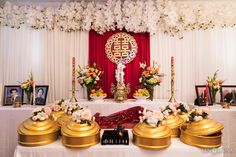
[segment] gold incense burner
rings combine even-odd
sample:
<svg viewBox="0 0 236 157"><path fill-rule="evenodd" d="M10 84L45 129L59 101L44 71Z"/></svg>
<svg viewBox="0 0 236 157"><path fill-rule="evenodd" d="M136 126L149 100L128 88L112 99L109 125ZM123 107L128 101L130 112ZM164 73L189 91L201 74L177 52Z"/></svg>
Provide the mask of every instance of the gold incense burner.
<svg viewBox="0 0 236 157"><path fill-rule="evenodd" d="M50 118L43 121L34 121L30 118L29 118L22 123L21 123L17 130L18 134L18 142L20 145L27 146L39 146L48 144L56 140L57 140L59 133L59 128L56 122L51 119Z"/></svg>
<svg viewBox="0 0 236 157"><path fill-rule="evenodd" d="M185 120L178 115L170 115L166 118L165 123L171 130L171 137L178 137L180 136L180 132L179 128L184 124Z"/></svg>
<svg viewBox="0 0 236 157"><path fill-rule="evenodd" d="M86 148L95 145L100 142L100 128L98 124L94 121L91 122L91 125L87 124L88 123L83 124L77 123L71 120L70 120L62 126L61 130L62 138L62 142L66 147L75 148Z"/></svg>
<svg viewBox="0 0 236 157"><path fill-rule="evenodd" d="M111 92L114 96L115 101L121 103L127 100L127 96L130 92L130 84L126 85L126 86L123 84L118 83L116 87L113 83L111 86Z"/></svg>
<svg viewBox="0 0 236 157"><path fill-rule="evenodd" d="M132 131L133 133L133 143L138 146L143 148L150 149L156 149L154 150L163 149L169 147L171 143L171 132L170 128L165 125L161 125L157 127L154 127L149 125L145 123L139 123L137 124L136 124Z"/></svg>
<svg viewBox="0 0 236 157"><path fill-rule="evenodd" d="M209 119L203 119L203 120L195 122L193 122L188 125L183 125L180 129L181 131L180 140L186 144L202 148L216 148L221 146L221 142L222 134L221 130L224 128L222 124L213 120Z"/></svg>

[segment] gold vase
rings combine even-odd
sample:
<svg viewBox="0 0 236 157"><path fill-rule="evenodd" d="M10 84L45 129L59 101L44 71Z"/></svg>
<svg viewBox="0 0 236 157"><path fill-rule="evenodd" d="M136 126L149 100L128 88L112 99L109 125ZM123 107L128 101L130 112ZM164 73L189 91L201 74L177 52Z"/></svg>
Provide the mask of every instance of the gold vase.
<svg viewBox="0 0 236 157"><path fill-rule="evenodd" d="M62 138L62 142L64 146L72 148L86 148L95 145L100 142L100 128L98 124L95 121L91 122L91 125L86 124L80 124L70 120L71 121L67 121L62 127L61 130Z"/></svg>
<svg viewBox="0 0 236 157"><path fill-rule="evenodd" d="M165 125L161 125L157 127L154 127L149 125L145 123L139 123L137 124L136 124L132 131L133 133L133 143L138 146L143 148L150 149L163 149L168 147L171 143L171 132L170 128Z"/></svg>
<svg viewBox="0 0 236 157"><path fill-rule="evenodd" d="M19 126L17 131L18 133L18 143L25 146L39 146L48 144L56 140L57 140L59 133L59 128L56 122L51 119L49 119L42 121L34 121L30 118L21 123L20 126Z"/></svg>
<svg viewBox="0 0 236 157"><path fill-rule="evenodd" d="M58 126L59 125L61 128L67 121L71 120L72 116L72 115L64 113L57 119Z"/></svg>
<svg viewBox="0 0 236 157"><path fill-rule="evenodd" d="M182 118L178 115L172 115L174 114L170 115L166 118L165 122L167 126L171 129L171 137L179 137L180 135L180 131L179 129L184 123L185 122L183 118Z"/></svg>
<svg viewBox="0 0 236 157"><path fill-rule="evenodd" d="M204 119L202 120L197 122L193 122L188 125L185 125L180 128L181 129L181 133L180 140L186 144L202 148L216 148L221 146L221 139L222 135L221 130L223 129L223 125L222 124L210 119Z"/></svg>

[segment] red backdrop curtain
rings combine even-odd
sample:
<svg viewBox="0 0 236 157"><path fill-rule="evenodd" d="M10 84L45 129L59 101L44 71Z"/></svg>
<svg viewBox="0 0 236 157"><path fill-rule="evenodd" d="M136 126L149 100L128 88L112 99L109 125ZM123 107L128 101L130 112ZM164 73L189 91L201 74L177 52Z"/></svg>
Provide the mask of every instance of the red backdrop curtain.
<svg viewBox="0 0 236 157"><path fill-rule="evenodd" d="M109 60L106 55L105 50L105 45L110 36L121 31L115 30L117 31L111 31L107 32L102 35L99 34L94 31L90 31L89 34L89 66L93 65L93 63L96 63L98 67L102 69L104 73L99 84L108 95L108 99L113 97L110 91L111 87L111 83L118 84L116 83L115 74L115 70L117 67L117 65ZM150 38L149 33L138 33L126 32L135 38L138 48L138 50L136 56L133 61L125 65L126 67L124 70L125 74L124 79L125 77L125 84L126 84L130 83L131 91L129 95L128 94L128 98L132 98L132 96L134 92L136 87L140 85L139 83L139 79L141 72L141 70L139 66L139 62L146 62L148 66L149 64L150 66Z"/></svg>

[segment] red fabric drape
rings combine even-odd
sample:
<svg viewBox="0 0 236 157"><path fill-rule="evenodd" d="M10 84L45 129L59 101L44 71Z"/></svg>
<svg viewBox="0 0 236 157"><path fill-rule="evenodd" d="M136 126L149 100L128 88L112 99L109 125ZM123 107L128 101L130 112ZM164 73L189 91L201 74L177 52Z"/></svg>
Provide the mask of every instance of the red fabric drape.
<svg viewBox="0 0 236 157"><path fill-rule="evenodd" d="M110 91L111 87L111 83L118 84L116 83L115 74L115 70L117 67L117 65L109 60L106 55L105 50L105 45L110 36L121 31L115 30L117 31L111 31L107 32L102 35L98 34L94 31L90 31L89 34L89 65L93 65L93 63L96 63L104 72L100 82L100 85L103 89L108 95L108 98L113 98L113 97ZM141 74L141 70L139 66L139 62L146 62L148 66L149 64L150 66L150 38L149 33L138 33L126 32L135 38L138 48L138 50L136 56L133 61L127 64L126 63L126 68L124 69L125 73L125 84L126 84L130 83L131 91L129 95L128 94L128 98L132 98L135 89L139 84L139 78Z"/></svg>

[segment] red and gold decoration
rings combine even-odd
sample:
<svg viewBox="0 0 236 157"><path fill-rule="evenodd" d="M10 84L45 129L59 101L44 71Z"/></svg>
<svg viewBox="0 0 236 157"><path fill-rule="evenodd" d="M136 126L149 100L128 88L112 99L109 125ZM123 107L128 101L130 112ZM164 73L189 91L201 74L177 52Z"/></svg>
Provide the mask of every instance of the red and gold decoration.
<svg viewBox="0 0 236 157"><path fill-rule="evenodd" d="M209 109L194 108L189 114L189 123L191 124L185 125L184 125L180 128L181 130L180 140L186 144L202 148L216 148L221 146L221 142L222 134L221 130L224 128L222 124L213 120L208 118L209 113L208 110Z"/></svg>
<svg viewBox="0 0 236 157"><path fill-rule="evenodd" d="M169 100L169 102L176 102L174 91L175 91L174 88L174 83L175 79L174 78L175 74L174 69L174 58L172 55L171 60L171 96Z"/></svg>
<svg viewBox="0 0 236 157"><path fill-rule="evenodd" d="M94 117L93 118L90 110L85 108L81 108L73 113L72 115L72 119L63 125L61 129L62 137L62 142L66 147L75 148L86 148L94 145L100 142L100 128L98 124L93 120L95 120Z"/></svg>
<svg viewBox="0 0 236 157"><path fill-rule="evenodd" d="M136 124L132 131L133 133L133 143L138 146L143 148L152 149L163 149L168 147L171 143L171 131L169 127L165 125L164 126L165 115L160 111L153 111L146 109L144 109L143 112L139 112L144 116L140 116L140 123Z"/></svg>
<svg viewBox="0 0 236 157"><path fill-rule="evenodd" d="M18 128L17 133L18 131L18 143L24 146L38 146L45 145L51 143L56 140L58 139L60 129L59 128L56 122L52 120L51 115L52 111L51 111L50 107L45 107L43 108L36 108L33 112L31 117L22 122Z"/></svg>
<svg viewBox="0 0 236 157"><path fill-rule="evenodd" d="M137 44L135 40L132 36L128 34L123 32L120 32L113 35L108 39L106 44L105 47L105 51L107 55L108 58L114 63L119 64L121 60L124 63L122 64L126 64L130 62L136 57L137 49L138 49Z"/></svg>

